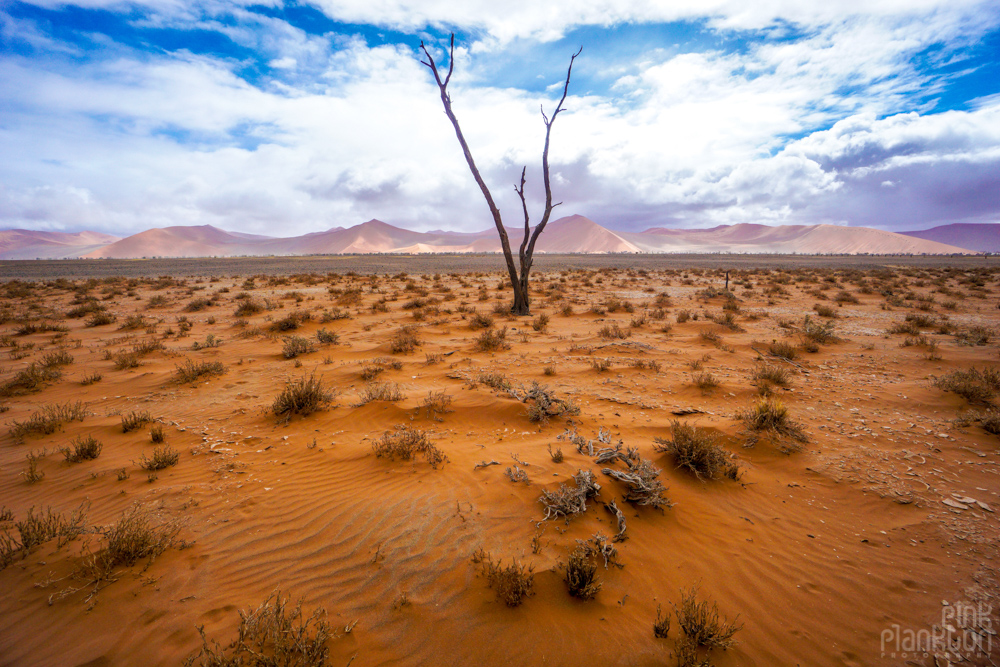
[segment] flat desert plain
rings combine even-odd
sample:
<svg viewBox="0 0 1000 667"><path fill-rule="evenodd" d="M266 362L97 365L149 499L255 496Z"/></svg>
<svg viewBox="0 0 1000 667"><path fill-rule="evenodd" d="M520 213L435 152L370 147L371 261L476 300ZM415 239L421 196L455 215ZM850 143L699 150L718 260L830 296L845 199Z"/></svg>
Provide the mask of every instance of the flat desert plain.
<svg viewBox="0 0 1000 667"><path fill-rule="evenodd" d="M0 445L0 665L295 664L366 665L882 665L996 664L1000 656L997 632L1000 393L1000 269L987 257L949 265L824 266L822 261L762 269L718 270L710 268L541 268L534 276L531 316L511 317L504 273L450 270L444 257L437 273L327 274L9 280L0 287L2 431Z"/></svg>

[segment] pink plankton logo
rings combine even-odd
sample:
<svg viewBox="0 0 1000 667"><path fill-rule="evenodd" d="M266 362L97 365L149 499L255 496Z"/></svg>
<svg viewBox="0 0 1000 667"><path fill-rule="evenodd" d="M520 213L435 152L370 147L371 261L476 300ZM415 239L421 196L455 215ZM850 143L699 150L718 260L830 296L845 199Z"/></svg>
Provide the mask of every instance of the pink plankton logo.
<svg viewBox="0 0 1000 667"><path fill-rule="evenodd" d="M970 660L976 657L991 654L994 632L993 628L992 605L959 601L952 603L944 603L942 607L941 622L930 627L916 630L895 624L881 631L881 658L894 660L928 658L934 657L950 661Z"/></svg>

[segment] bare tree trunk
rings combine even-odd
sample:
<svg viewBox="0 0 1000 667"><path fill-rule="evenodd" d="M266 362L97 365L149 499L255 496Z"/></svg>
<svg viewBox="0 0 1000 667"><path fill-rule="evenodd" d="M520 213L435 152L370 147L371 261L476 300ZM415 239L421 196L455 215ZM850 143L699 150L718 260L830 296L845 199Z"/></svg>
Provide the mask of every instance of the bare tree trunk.
<svg viewBox="0 0 1000 667"><path fill-rule="evenodd" d="M524 219L524 235L519 251L519 266L515 264L508 237L500 212L476 165L452 107L450 95L446 90L454 69L454 33L450 38L449 68L443 80L435 62L422 40L419 46L427 59L420 62L432 70L438 87L445 112L453 127L469 167L486 200L499 235L513 293L511 312L517 315L530 315L529 278L537 239L548 223L552 210L560 203L552 204L548 158L551 130L557 116L561 111L567 95L574 60L582 51L582 47L571 58L564 86L563 94L551 118L541 111L546 127L545 141L542 158L543 178L546 200L543 216L532 234L530 226L528 211L524 191L526 168L522 169L520 187L514 185L522 203Z"/></svg>

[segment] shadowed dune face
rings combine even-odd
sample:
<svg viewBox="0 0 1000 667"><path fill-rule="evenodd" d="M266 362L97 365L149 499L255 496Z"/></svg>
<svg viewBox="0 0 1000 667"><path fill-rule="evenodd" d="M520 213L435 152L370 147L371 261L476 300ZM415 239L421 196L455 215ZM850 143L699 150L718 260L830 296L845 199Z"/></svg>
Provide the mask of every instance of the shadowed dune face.
<svg viewBox="0 0 1000 667"><path fill-rule="evenodd" d="M496 230L488 229L471 234L442 231L418 232L402 229L375 219L349 228L337 228L296 237L281 238L229 232L210 226L177 226L147 230L123 239L90 233L66 234L14 231L0 237L0 258L96 258L290 256L327 254L448 253L501 252ZM960 254L982 249L979 236L960 235L953 238L969 238L975 245L963 246L947 234L903 235L875 229L826 225L797 225L775 226L744 224L701 230L677 230L654 228L640 233L614 232L579 214L553 220L539 238L536 250L541 253L752 253L851 254ZM508 230L515 252L524 230L512 228Z"/></svg>
<svg viewBox="0 0 1000 667"><path fill-rule="evenodd" d="M741 269L726 273L712 268L547 270L540 259L530 317L509 318L503 273L454 270L440 257L440 271L425 274L165 277L9 282L0 285L0 344L8 358L0 372L0 537L0 655L4 664L180 664L202 646L197 627L224 645L236 637L239 614L279 590L309 614L322 607L334 635L324 644L331 664L672 664L685 639L674 608L690 588L741 627L728 649L703 646L697 652L718 665L897 664L882 641L891 628L926 630L941 622L942 601L996 604L998 436L990 416L1000 398L1000 271L983 257L980 265ZM514 608L498 598L483 562L532 566L531 592ZM600 588L590 601L569 595L566 567L581 542L589 544ZM21 550L21 525L49 508L64 518L62 528ZM148 522L147 542L114 545L136 516ZM658 607L673 619L664 639L653 636ZM370 243L395 231L374 229L351 243ZM569 498L580 511L554 512L556 497ZM671 451L686 433L685 466ZM586 470L600 489L580 486Z"/></svg>

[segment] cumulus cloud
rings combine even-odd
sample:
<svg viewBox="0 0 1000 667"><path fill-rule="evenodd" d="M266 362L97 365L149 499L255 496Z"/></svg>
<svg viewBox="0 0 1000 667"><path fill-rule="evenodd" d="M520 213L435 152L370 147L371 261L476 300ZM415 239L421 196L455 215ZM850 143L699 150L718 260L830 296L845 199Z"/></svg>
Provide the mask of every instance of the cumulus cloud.
<svg viewBox="0 0 1000 667"><path fill-rule="evenodd" d="M705 227L738 222L859 224L906 230L943 222L996 219L1000 206L1000 102L986 94L963 110L935 112L932 98L947 82L913 65L916 54L951 62L994 18L985 4L930 2L800 3L794 2L689 4L584 2L545 4L517 2L501 11L486 3L418 3L324 0L317 5L335 19L419 32L430 26L456 26L476 32L476 43L461 49L451 95L466 134L503 210L518 219L519 203L511 187L527 164L530 201L537 211L541 200L538 163L544 132L537 105L554 106L558 85L540 93L499 85L487 76L495 49L512 40L554 40L577 26L696 19L720 34L739 34L747 41L742 48L719 47L683 52L654 49L616 68L612 82L572 93L554 131L551 159L557 198L566 202L562 213L580 212L622 230L661 226ZM145 51L106 39L90 58L80 57L81 46L60 41L30 21L1 14L4 39L30 41L32 53L0 55L0 106L6 110L0 130L0 219L8 227L88 229L121 233L174 224L212 224L239 231L288 236L375 218L414 228L482 229L491 223L430 79L411 44L371 44L355 34L315 34L239 5L161 0L131 3L91 1L88 6L146 8L141 22L214 31L260 56L265 74L247 78L240 57L178 51ZM599 52L588 62L601 66Z"/></svg>

